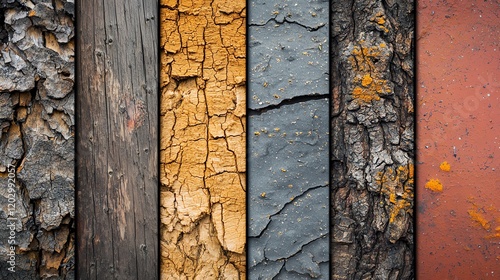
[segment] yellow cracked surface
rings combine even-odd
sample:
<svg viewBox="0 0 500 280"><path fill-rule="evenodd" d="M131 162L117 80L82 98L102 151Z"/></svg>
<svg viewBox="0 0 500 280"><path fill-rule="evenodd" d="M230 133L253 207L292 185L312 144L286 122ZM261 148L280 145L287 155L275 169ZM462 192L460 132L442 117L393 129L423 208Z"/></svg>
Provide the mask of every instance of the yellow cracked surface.
<svg viewBox="0 0 500 280"><path fill-rule="evenodd" d="M245 279L245 249L246 231L245 208L245 173L246 169L245 148L246 123L245 116L245 56L245 22L246 12L245 1L205 0L161 0L161 138L160 142L161 218L161 279Z"/></svg>

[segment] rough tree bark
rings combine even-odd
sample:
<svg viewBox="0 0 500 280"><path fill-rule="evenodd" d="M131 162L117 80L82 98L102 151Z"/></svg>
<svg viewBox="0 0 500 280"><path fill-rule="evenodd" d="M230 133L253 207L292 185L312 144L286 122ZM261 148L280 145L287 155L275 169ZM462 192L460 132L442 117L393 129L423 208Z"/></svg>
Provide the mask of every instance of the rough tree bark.
<svg viewBox="0 0 500 280"><path fill-rule="evenodd" d="M329 206L328 165L328 132L329 128L328 101L328 39L329 3L324 0L291 1L286 0L251 0L249 4L249 79L248 204L248 257L249 279L329 279L329 243L328 210Z"/></svg>
<svg viewBox="0 0 500 280"><path fill-rule="evenodd" d="M413 220L414 118L413 114L414 94L413 84L414 30L414 6L412 0L343 0L332 2L331 65L332 101L332 133L331 138L332 156L331 160L332 178L331 198L332 250L331 260L333 279L414 279L413 262L414 255Z"/></svg>
<svg viewBox="0 0 500 280"><path fill-rule="evenodd" d="M221 0L162 0L161 5L161 135L160 146L161 210L161 279L245 279L245 250L246 230L245 207L245 130L245 54L245 26L246 8L245 1Z"/></svg>
<svg viewBox="0 0 500 280"><path fill-rule="evenodd" d="M0 202L0 279L74 279L74 240L75 236L74 223L75 212L74 191L74 120L74 5L72 0L42 1L28 1L0 0ZM12 266L7 263L10 252L9 236L15 236L15 274L6 269ZM17 177L13 193L9 193L8 182L9 173ZM15 228L8 228L8 218L15 218ZM9 198L15 199L15 207L11 208ZM8 165L15 165L15 170L10 173Z"/></svg>
<svg viewBox="0 0 500 280"><path fill-rule="evenodd" d="M157 2L153 0L90 0L80 1L77 12L78 26L77 48L77 116L77 173L78 191L77 198L78 214L77 221L78 279L158 279L158 86L158 45Z"/></svg>

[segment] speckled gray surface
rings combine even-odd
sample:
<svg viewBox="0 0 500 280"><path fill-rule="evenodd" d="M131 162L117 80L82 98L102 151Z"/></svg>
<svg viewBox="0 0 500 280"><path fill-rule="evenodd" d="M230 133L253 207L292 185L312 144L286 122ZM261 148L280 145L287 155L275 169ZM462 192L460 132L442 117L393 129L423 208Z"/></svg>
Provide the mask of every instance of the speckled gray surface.
<svg viewBox="0 0 500 280"><path fill-rule="evenodd" d="M329 172L328 149L329 104L328 73L328 1L249 1L248 60L249 79L248 108L248 156L247 160L248 176L248 279L328 279L329 263L329 199L328 176Z"/></svg>
<svg viewBox="0 0 500 280"><path fill-rule="evenodd" d="M279 3L274 3L262 1L249 1L249 48L248 57L250 74L249 79L248 107L252 109L259 109L301 96L322 95L327 93L328 89L327 73L328 69L328 1L273 1Z"/></svg>

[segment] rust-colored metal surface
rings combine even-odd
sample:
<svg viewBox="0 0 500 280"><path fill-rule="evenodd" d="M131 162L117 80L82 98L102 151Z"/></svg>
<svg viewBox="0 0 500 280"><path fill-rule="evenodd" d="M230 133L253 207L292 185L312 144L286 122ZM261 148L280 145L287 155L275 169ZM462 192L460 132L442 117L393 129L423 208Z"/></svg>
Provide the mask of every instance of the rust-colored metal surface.
<svg viewBox="0 0 500 280"><path fill-rule="evenodd" d="M500 70L500 20L500 3L496 1L425 1L418 1L417 10L417 107L417 210L417 279L500 279Z"/></svg>

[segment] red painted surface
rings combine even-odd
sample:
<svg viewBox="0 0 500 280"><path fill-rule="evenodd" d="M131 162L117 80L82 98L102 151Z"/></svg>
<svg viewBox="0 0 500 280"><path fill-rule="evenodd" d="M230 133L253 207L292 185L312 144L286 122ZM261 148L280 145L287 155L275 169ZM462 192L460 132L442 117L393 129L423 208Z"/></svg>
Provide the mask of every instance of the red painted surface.
<svg viewBox="0 0 500 280"><path fill-rule="evenodd" d="M436 1L424 0L418 2L417 11L417 166L417 279L500 279L500 1ZM443 192L434 192L424 186L430 179L438 179L443 185ZM450 164L450 171L442 171L439 166L444 160Z"/></svg>

